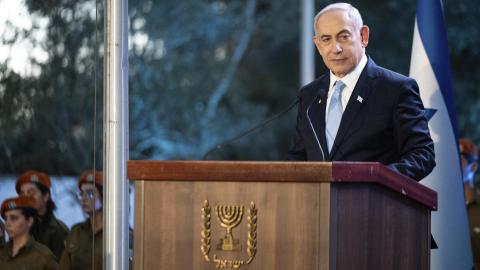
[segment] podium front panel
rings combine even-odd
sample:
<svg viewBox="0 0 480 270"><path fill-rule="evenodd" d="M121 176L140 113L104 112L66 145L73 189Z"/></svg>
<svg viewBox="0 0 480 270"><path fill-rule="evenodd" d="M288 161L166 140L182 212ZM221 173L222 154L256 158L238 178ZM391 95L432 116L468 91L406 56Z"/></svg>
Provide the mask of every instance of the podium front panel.
<svg viewBox="0 0 480 270"><path fill-rule="evenodd" d="M167 270L182 269L253 269L302 270L329 269L330 182L307 183L277 182L206 182L184 181L136 181L136 204L134 265L135 269L163 269Z"/></svg>

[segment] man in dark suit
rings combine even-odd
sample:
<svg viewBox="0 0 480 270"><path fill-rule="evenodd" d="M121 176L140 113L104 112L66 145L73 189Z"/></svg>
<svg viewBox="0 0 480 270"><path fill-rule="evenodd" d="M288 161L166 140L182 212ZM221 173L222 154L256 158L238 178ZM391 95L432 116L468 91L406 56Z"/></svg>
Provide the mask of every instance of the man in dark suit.
<svg viewBox="0 0 480 270"><path fill-rule="evenodd" d="M292 145L288 153L288 160L329 161L375 161L383 163L392 169L419 181L431 172L435 166L433 142L430 137L425 111L420 97L417 83L412 79L378 66L365 53L369 38L369 27L363 24L361 16L356 8L347 3L337 3L328 6L318 13L314 21L315 35L313 40L325 64L330 71L302 88L299 95L300 101L295 134Z"/></svg>

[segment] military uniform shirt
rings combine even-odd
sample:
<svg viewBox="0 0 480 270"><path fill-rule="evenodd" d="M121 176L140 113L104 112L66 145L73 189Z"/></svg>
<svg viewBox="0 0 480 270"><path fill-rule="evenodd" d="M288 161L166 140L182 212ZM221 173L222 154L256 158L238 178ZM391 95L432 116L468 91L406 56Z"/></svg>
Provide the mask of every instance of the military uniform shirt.
<svg viewBox="0 0 480 270"><path fill-rule="evenodd" d="M85 221L74 225L68 235L64 251L60 260L60 270L77 270L92 269L92 258L93 260L95 270L101 270L103 266L103 230L98 231L95 235L93 240L90 218ZM129 233L130 244L129 269L132 269L133 261L132 262L133 233L130 228ZM94 247L91 245L94 239Z"/></svg>
<svg viewBox="0 0 480 270"><path fill-rule="evenodd" d="M30 238L26 245L20 249L17 255L13 257L12 254L13 243L10 240L6 245L0 252L0 269L3 270L58 270L59 266L55 259L55 257L51 251L45 246L37 242L32 238Z"/></svg>
<svg viewBox="0 0 480 270"><path fill-rule="evenodd" d="M48 247L56 257L58 262L63 252L65 246L65 242L68 232L68 228L64 223L53 216L47 220L43 220L38 223L38 228L31 232L36 241Z"/></svg>
<svg viewBox="0 0 480 270"><path fill-rule="evenodd" d="M103 247L102 243L103 239L103 230L101 230L92 237L92 231L90 218L85 221L77 224L73 226L67 238L65 248L60 260L60 270L85 270L92 269L92 263L93 261L95 270L102 270L102 259Z"/></svg>

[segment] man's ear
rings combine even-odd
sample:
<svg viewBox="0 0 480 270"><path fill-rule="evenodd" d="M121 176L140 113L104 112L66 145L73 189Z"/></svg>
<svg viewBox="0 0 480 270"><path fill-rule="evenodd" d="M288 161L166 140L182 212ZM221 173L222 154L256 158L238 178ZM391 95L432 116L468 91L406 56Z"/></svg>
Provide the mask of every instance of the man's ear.
<svg viewBox="0 0 480 270"><path fill-rule="evenodd" d="M363 25L360 29L360 35L362 47L365 48L368 46L369 38L369 27L365 25Z"/></svg>
<svg viewBox="0 0 480 270"><path fill-rule="evenodd" d="M312 39L312 40L315 45L317 49L317 50L320 54L321 55L320 45L319 44L318 40L316 36L315 35Z"/></svg>

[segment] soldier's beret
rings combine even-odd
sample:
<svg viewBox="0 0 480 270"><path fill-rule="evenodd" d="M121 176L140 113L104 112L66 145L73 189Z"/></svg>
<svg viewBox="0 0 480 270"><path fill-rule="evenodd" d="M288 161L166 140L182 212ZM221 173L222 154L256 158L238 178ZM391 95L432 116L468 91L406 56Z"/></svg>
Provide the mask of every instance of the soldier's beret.
<svg viewBox="0 0 480 270"><path fill-rule="evenodd" d="M1 207L1 215L5 220L5 212L9 210L25 208L30 208L34 210L35 210L35 206L34 201L32 198L25 196L19 196L21 197L17 197L9 198L3 201Z"/></svg>
<svg viewBox="0 0 480 270"><path fill-rule="evenodd" d="M82 173L78 181L78 188L80 189L83 184L88 183L89 183L101 186L103 187L103 176L102 172L98 171L89 170Z"/></svg>
<svg viewBox="0 0 480 270"><path fill-rule="evenodd" d="M49 189L51 188L51 182L50 178L47 174L40 172L31 170L25 172L17 178L16 185L15 187L18 194L20 194L21 188L22 185L26 183L38 183L44 186Z"/></svg>

